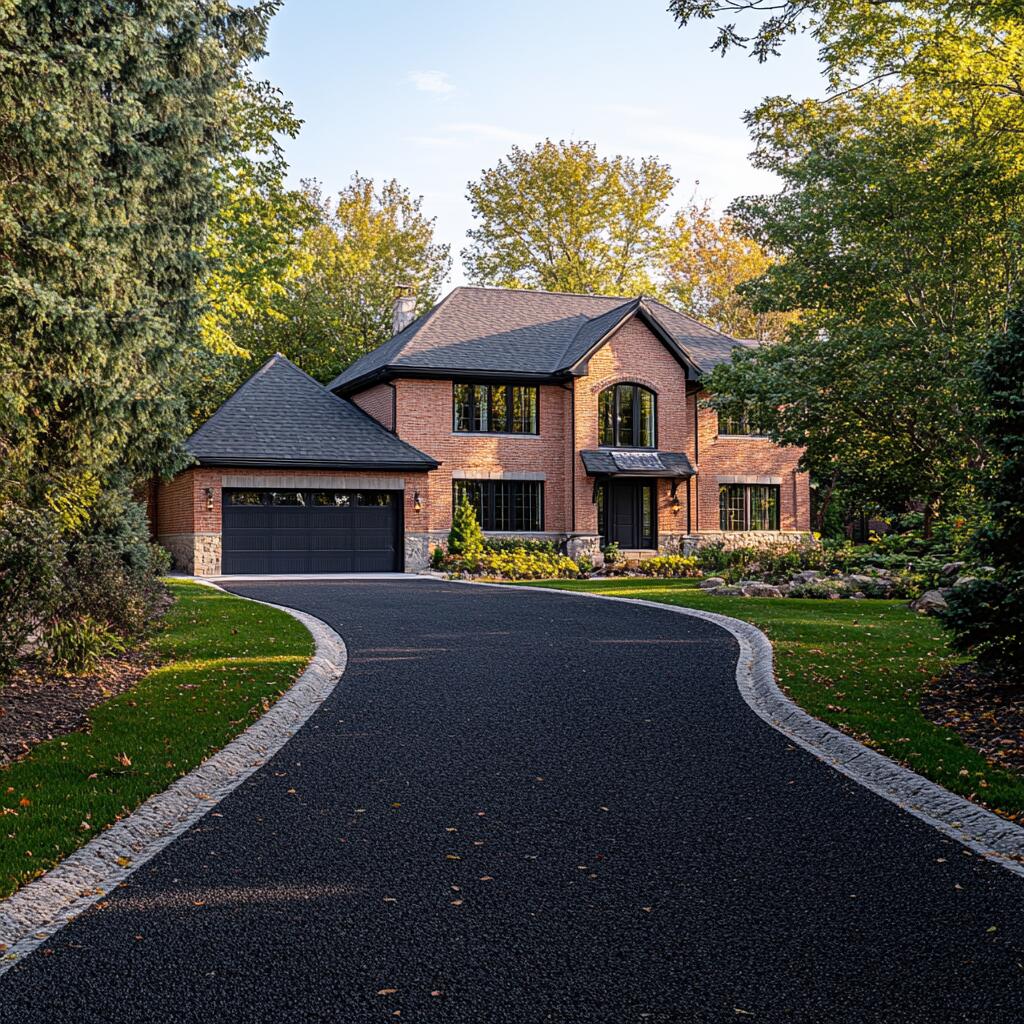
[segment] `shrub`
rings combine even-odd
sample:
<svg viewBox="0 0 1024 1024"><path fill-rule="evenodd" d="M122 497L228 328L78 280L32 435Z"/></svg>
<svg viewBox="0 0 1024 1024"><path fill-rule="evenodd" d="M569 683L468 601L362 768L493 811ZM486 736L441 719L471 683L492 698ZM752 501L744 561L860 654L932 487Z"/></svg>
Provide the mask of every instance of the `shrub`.
<svg viewBox="0 0 1024 1024"><path fill-rule="evenodd" d="M93 508L87 532L72 535L68 544L66 578L59 616L70 619L91 616L126 634L137 634L145 628L167 593L159 578L169 569L169 557L164 550L150 543L147 523L143 508L122 493L110 492Z"/></svg>
<svg viewBox="0 0 1024 1024"><path fill-rule="evenodd" d="M48 666L59 673L74 674L90 670L104 657L125 651L125 646L122 640L105 625L86 615L79 618L73 618L57 623L45 632L40 643L39 652Z"/></svg>
<svg viewBox="0 0 1024 1024"><path fill-rule="evenodd" d="M52 617L63 592L65 550L57 522L51 514L8 504L0 510L0 673L7 673L14 665L18 652L36 629Z"/></svg>
<svg viewBox="0 0 1024 1024"><path fill-rule="evenodd" d="M953 632L953 647L975 656L981 662L1018 676L1024 660L1024 501L1020 486L1024 456L1024 303L1010 312L1006 332L990 341L976 374L987 402L985 433L991 455L989 471L978 488L988 510L987 520L979 530L972 546L977 557L995 568L995 577L952 590L944 619Z"/></svg>
<svg viewBox="0 0 1024 1024"><path fill-rule="evenodd" d="M594 573L594 565L591 559L585 556L577 559L577 564L579 572L580 578L586 578L590 576Z"/></svg>
<svg viewBox="0 0 1024 1024"><path fill-rule="evenodd" d="M549 540L509 537L511 538L487 538L484 542L485 550L501 552L525 551L531 553L552 554L558 554L558 549L554 542Z"/></svg>
<svg viewBox="0 0 1024 1024"><path fill-rule="evenodd" d="M620 548L618 542L612 542L602 549L602 553L606 563L610 566L616 564L620 559Z"/></svg>
<svg viewBox="0 0 1024 1024"><path fill-rule="evenodd" d="M668 555L642 560L636 568L637 572L642 575L660 577L694 577L702 575L695 558L678 555Z"/></svg>
<svg viewBox="0 0 1024 1024"><path fill-rule="evenodd" d="M484 537L475 512L464 491L460 501L454 510L448 541L448 550L451 555L463 555L470 556L480 554L484 548Z"/></svg>
<svg viewBox="0 0 1024 1024"><path fill-rule="evenodd" d="M440 570L443 564L445 557L445 552L443 548L439 546L435 546L431 551L430 560L431 567L436 570Z"/></svg>
<svg viewBox="0 0 1024 1024"><path fill-rule="evenodd" d="M570 578L580 576L580 567L576 562L566 556L541 552L531 552L521 549L507 551L483 551L476 555L449 555L444 564L453 573L517 580L558 578Z"/></svg>

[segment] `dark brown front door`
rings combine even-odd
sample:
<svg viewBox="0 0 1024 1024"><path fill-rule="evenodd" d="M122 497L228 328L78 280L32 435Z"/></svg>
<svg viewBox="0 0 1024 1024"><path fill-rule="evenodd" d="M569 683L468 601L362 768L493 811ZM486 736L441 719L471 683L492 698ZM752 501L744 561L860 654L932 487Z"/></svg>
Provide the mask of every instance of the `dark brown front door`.
<svg viewBox="0 0 1024 1024"><path fill-rule="evenodd" d="M655 483L648 481L615 479L604 484L601 498L603 515L602 531L604 543L617 543L621 549L640 549L656 547L656 534Z"/></svg>

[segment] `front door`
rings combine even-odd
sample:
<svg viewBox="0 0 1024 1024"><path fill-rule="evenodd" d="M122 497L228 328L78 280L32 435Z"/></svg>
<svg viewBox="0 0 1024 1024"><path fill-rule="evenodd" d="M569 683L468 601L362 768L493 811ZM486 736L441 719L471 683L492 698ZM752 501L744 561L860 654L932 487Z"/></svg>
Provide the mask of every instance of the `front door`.
<svg viewBox="0 0 1024 1024"><path fill-rule="evenodd" d="M652 549L656 547L656 527L655 484L650 481L626 480L619 479L606 482L598 494L600 527L604 544L617 543L621 549Z"/></svg>

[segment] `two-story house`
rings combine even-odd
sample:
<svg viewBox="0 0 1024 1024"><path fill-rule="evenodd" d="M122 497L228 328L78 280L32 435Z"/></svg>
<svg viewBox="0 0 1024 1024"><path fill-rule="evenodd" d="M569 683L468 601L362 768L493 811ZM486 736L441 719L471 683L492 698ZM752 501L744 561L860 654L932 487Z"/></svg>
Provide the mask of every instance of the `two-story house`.
<svg viewBox="0 0 1024 1024"><path fill-rule="evenodd" d="M725 423L701 402L703 376L742 344L655 300L460 286L420 318L411 319L409 297L396 299L395 336L323 387L279 354L267 362L187 442L197 464L159 487L155 498L156 533L181 568L199 575L416 571L427 566L431 548L446 540L454 503L467 494L486 533L555 539L573 556L596 556L609 542L639 554L684 551L711 540L751 544L809 531L809 480L798 469L799 453L747 432L745 423Z"/></svg>

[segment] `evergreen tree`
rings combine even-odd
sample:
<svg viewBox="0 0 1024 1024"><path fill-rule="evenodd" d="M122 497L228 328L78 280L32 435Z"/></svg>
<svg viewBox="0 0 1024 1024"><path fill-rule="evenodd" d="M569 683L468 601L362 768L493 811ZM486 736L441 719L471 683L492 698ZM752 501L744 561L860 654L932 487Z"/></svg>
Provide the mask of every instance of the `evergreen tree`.
<svg viewBox="0 0 1024 1024"><path fill-rule="evenodd" d="M979 484L987 505L988 521L978 532L974 545L979 558L995 568L994 579L978 581L952 590L946 620L953 631L955 648L973 654L982 662L1018 671L1024 662L1024 463L1024 303L1012 311L1006 331L991 342L981 361L978 376L988 407L986 432L993 468Z"/></svg>
<svg viewBox="0 0 1024 1024"><path fill-rule="evenodd" d="M0 493L33 503L86 500L101 487L181 465L180 437L187 432L180 377L182 362L197 343L204 234L215 207L212 167L232 143L230 90L246 61L259 55L277 0L244 5L223 0L81 0L73 4L21 0L0 11Z"/></svg>
<svg viewBox="0 0 1024 1024"><path fill-rule="evenodd" d="M483 550L484 537L477 516L476 510L470 502L467 494L464 490L459 502L454 509L448 541L448 553L455 555L470 556L479 555Z"/></svg>

